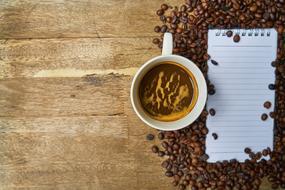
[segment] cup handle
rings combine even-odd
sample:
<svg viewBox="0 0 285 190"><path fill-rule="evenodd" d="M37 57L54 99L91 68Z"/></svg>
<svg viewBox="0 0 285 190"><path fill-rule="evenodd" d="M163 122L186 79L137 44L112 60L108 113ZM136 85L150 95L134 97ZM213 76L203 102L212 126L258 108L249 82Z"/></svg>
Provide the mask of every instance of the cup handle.
<svg viewBox="0 0 285 190"><path fill-rule="evenodd" d="M173 46L173 38L171 33L165 33L163 39L162 55L170 55L172 54Z"/></svg>

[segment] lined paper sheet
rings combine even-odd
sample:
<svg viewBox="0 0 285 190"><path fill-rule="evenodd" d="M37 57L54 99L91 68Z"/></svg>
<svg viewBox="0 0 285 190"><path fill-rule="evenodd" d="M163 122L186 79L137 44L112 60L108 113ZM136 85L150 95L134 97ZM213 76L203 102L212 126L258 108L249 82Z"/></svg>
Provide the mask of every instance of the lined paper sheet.
<svg viewBox="0 0 285 190"><path fill-rule="evenodd" d="M261 121L261 115L265 113L269 114L274 108L275 94L274 90L269 90L268 85L275 82L275 68L271 66L271 62L275 60L277 51L277 33L274 29L256 30L246 30L238 29L232 30L234 34L239 33L241 38L240 42L235 43L232 38L225 36L225 30L209 30L208 35L208 53L212 59L218 62L217 66L212 64L210 59L208 63L209 68L208 72L208 76L211 82L215 86L216 94L208 96L207 109L213 108L217 113L213 116L209 115L206 123L209 130L206 140L206 152L209 156L209 162L214 162L223 160L236 159L241 162L248 158L248 155L244 153L244 149L248 147L255 151L260 151L268 147L273 148L273 128L274 120L270 117L265 121ZM270 109L266 109L263 105L265 101L269 101L273 104ZM212 133L218 134L218 139L214 140Z"/></svg>

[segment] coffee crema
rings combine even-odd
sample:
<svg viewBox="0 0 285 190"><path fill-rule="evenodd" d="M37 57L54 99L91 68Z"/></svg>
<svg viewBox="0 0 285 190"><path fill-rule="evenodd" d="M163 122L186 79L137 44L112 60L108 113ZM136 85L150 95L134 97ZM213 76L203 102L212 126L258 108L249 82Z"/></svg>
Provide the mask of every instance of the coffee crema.
<svg viewBox="0 0 285 190"><path fill-rule="evenodd" d="M139 97L143 108L150 117L157 120L162 121L172 121L177 120L185 116L192 110L195 105L197 101L198 95L198 90L197 83L193 75L189 70L178 64L174 62L163 62L158 65L154 67L149 71L146 74L141 81L139 87Z"/></svg>

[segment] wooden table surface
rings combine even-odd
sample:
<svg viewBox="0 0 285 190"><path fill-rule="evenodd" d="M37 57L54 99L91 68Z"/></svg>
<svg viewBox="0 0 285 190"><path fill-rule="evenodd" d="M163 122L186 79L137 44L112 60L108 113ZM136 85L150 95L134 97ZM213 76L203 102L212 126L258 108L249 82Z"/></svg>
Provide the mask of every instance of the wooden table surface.
<svg viewBox="0 0 285 190"><path fill-rule="evenodd" d="M162 2L167 2L173 5L180 5L184 0L36 0L0 0L0 189L29 189L38 190L59 189L64 190L79 189L118 190L123 189L150 190L159 189L163 190L174 189L170 184L171 180L166 178L160 164L162 160L150 152L151 143L145 141L145 134L155 131L143 124L134 113L130 104L129 93L132 77L140 65L150 58L160 54L159 49L152 44L152 37L157 36L153 31L153 27L160 22L155 14L156 10Z"/></svg>

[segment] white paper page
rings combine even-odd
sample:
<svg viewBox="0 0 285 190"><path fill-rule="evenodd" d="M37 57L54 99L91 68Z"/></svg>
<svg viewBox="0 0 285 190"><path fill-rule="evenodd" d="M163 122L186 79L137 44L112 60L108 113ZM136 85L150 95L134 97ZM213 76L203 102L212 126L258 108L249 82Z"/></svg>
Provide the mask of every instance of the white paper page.
<svg viewBox="0 0 285 190"><path fill-rule="evenodd" d="M214 162L223 160L236 159L242 162L250 157L244 153L244 149L248 147L255 151L261 151L269 146L272 150L273 144L273 130L274 120L269 117L269 113L274 110L275 90L269 90L268 85L275 82L275 68L271 66L271 62L275 60L277 51L277 32L273 29L268 29L262 30L263 36L261 34L261 30L254 30L253 36L249 36L250 30L245 30L239 29L233 31L234 35L239 32L241 39L238 43L233 42L233 37L230 38L225 35L226 30L209 30L208 35L208 53L214 61L218 62L217 66L212 64L210 60L208 63L209 68L208 76L212 84L214 84L216 93L208 96L207 109L213 108L216 112L215 116L208 115L206 123L209 130L206 140L206 152L209 156L209 162ZM270 109L266 109L263 105L265 101L269 101L273 104ZM265 121L261 121L261 115L266 112L269 118ZM218 139L214 140L212 133L217 133ZM266 36L268 32L271 36ZM256 37L255 32L259 34ZM220 35L215 35L220 32Z"/></svg>

